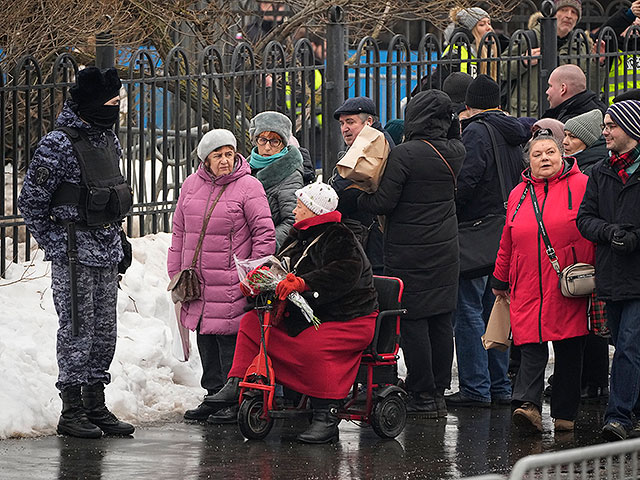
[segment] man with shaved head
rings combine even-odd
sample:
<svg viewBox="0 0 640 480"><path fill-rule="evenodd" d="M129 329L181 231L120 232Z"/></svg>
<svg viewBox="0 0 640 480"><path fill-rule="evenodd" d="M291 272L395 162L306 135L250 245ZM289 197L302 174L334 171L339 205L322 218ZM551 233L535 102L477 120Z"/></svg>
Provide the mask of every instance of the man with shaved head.
<svg viewBox="0 0 640 480"><path fill-rule="evenodd" d="M556 67L550 75L548 81L548 88L546 92L550 107L543 115L542 118L551 118L556 119L564 123L568 120L576 116L590 111L596 109L600 110L604 113L606 110L606 105L600 101L597 94L586 88L586 77L581 68L576 65L571 64L567 64Z"/></svg>

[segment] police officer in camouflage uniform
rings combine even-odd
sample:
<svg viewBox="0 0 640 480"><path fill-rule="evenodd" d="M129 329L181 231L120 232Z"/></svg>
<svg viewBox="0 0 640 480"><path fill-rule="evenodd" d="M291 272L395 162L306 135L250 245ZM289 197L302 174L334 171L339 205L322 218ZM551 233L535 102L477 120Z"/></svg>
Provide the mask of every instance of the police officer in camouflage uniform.
<svg viewBox="0 0 640 480"><path fill-rule="evenodd" d="M134 426L120 421L105 407L103 387L111 381L108 369L114 356L116 341L116 313L118 264L124 256L121 238L121 221L132 205L131 190L120 173L119 160L122 150L113 129L119 114L119 92L121 84L115 69L101 70L95 67L88 67L78 72L76 82L56 122L56 129L42 138L28 168L18 205L30 232L52 264L52 288L54 303L60 320L57 335L58 387L63 405L57 429L59 434L95 439L105 434L131 435L134 431ZM72 305L77 305L77 332L72 328ZM77 253L68 246L69 236L76 239Z"/></svg>

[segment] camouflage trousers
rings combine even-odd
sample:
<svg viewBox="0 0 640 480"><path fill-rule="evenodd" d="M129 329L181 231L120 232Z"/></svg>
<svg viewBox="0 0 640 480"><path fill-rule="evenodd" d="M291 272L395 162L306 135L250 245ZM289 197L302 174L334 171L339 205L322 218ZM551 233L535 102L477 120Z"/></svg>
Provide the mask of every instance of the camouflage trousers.
<svg viewBox="0 0 640 480"><path fill-rule="evenodd" d="M71 304L69 268L66 263L52 262L52 288L54 304L59 317L59 328L57 334L57 360L59 371L56 387L61 391L72 385L94 384L100 382L107 384L110 380L109 368L114 355L117 336L116 322L117 286L117 265L106 267L93 267L82 265L77 265L77 298L79 326L79 335L73 337L71 319Z"/></svg>

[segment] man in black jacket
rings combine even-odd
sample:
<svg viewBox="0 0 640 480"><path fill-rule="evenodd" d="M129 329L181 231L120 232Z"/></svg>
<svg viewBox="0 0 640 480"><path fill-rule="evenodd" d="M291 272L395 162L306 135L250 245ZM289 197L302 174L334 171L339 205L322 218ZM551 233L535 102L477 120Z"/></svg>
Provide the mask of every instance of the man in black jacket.
<svg viewBox="0 0 640 480"><path fill-rule="evenodd" d="M462 140L466 150L465 160L459 175L456 202L458 221L462 222L479 219L490 214L505 214L505 200L498 172L499 166L503 175L505 196L520 180L520 175L524 167L521 144L527 141L530 132L515 118L507 115L500 109L500 90L498 84L488 75L479 75L468 87L466 95L466 119L462 121ZM481 339L495 298L488 286L488 273L471 278L460 276L458 284L458 299L454 325L459 382L459 392L445 397L449 407L489 407L492 403L509 405L511 395L511 386L507 374L510 353L484 349ZM490 131L495 139L497 145L493 145ZM495 151L499 153L500 158L496 159Z"/></svg>
<svg viewBox="0 0 640 480"><path fill-rule="evenodd" d="M577 218L577 227L584 237L596 243L596 292L599 298L606 301L608 323L616 349L612 364L610 382L610 392L602 435L606 440L621 440L626 438L633 427L633 418L639 419L638 399L640 392L640 275L640 241L640 169L640 101L629 100L612 104L604 117L603 135L611 155L593 168Z"/></svg>
<svg viewBox="0 0 640 480"><path fill-rule="evenodd" d="M348 188L353 185L353 181L341 177L336 170L328 183L336 190L340 198L338 209L345 219L351 219L361 223L368 231L367 238L364 247L373 269L373 273L378 275L382 274L383 266L383 247L382 233L376 216L360 210L357 205L357 199L362 192L356 188ZM346 100L334 113L334 118L340 122L342 137L348 149L354 142L364 127L369 126L382 132L389 144L390 150L394 148L395 144L389 133L383 128L376 115L377 111L375 103L369 97L353 97Z"/></svg>
<svg viewBox="0 0 640 480"><path fill-rule="evenodd" d="M597 94L586 88L586 77L581 68L576 65L570 64L562 65L553 70L548 80L548 87L546 93L550 108L543 113L542 118L553 118L565 123L569 119L580 114L585 113L594 109L599 109L604 113L606 109L604 103L599 100Z"/></svg>

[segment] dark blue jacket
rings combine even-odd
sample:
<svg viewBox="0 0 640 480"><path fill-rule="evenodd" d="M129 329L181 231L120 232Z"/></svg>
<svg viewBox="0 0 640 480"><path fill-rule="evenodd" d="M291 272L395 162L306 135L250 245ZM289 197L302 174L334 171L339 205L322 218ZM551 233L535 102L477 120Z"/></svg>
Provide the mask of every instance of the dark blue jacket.
<svg viewBox="0 0 640 480"><path fill-rule="evenodd" d="M31 160L18 201L18 207L31 234L45 253L45 260L67 263L67 235L65 229L60 223L67 220L76 221L81 220L76 206L64 206L50 207L52 196L62 182L79 184L81 179L81 170L69 139L65 133L54 130L42 138ZM78 262L84 265L98 267L104 267L116 264L122 259L123 253L119 233L121 226L114 224L107 228L77 231ZM82 121L67 102L56 121L56 127L66 126L86 131L93 145L104 147L107 143L107 135L113 136L119 158L122 152L119 142L113 130L97 129Z"/></svg>
<svg viewBox="0 0 640 480"><path fill-rule="evenodd" d="M478 122L481 120L492 126L495 137L505 179L506 195L520 182L524 164L522 149L521 145L528 140L529 132L517 119L497 110L490 110L476 115L462 122L463 129L462 138L466 151L465 159L458 177L458 186L456 198L457 216L459 222L478 219L488 214L497 214L505 212L493 146L486 126Z"/></svg>
<svg viewBox="0 0 640 480"><path fill-rule="evenodd" d="M606 158L595 165L591 171L584 196L576 220L578 229L584 237L596 243L596 292L599 298L606 301L640 300L640 248L626 255L618 253L611 249L606 227L612 224L622 224L631 225L634 232L640 237L640 169L636 170L624 185Z"/></svg>

